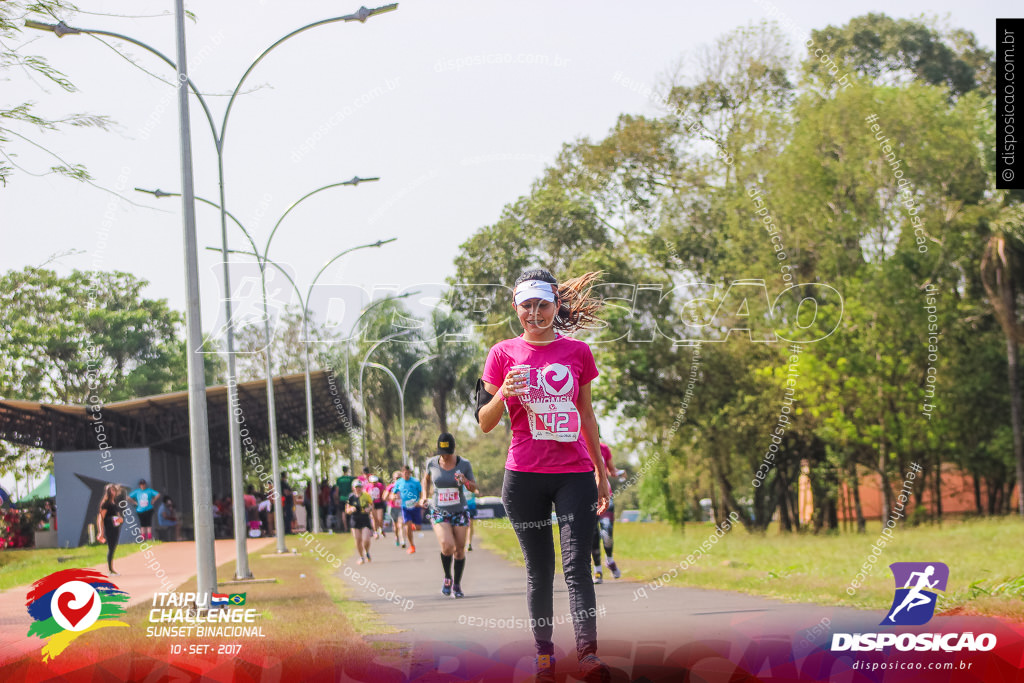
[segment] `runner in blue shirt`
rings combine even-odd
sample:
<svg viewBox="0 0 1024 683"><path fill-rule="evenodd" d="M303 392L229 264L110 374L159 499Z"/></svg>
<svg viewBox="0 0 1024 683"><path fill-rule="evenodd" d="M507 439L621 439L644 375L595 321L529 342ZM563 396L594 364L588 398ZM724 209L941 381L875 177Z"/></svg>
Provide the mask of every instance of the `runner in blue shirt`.
<svg viewBox="0 0 1024 683"><path fill-rule="evenodd" d="M420 482L412 477L412 470L407 464L402 471L402 477L394 485L394 495L398 495L402 505L402 517L405 535L409 543L408 554L416 553L413 531L417 531L422 523L421 512L421 506L422 486Z"/></svg>
<svg viewBox="0 0 1024 683"><path fill-rule="evenodd" d="M152 519L155 508L155 502L161 495L158 491L149 488L145 479L141 479L138 484L138 487L127 495L136 503L136 508L139 518L140 529L142 534L143 540L153 540L152 525Z"/></svg>

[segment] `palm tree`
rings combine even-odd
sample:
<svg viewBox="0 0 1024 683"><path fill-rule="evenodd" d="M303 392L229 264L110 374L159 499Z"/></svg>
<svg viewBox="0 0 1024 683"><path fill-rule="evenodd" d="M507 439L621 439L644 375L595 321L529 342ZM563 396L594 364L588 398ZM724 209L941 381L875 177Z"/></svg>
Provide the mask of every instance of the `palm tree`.
<svg viewBox="0 0 1024 683"><path fill-rule="evenodd" d="M427 345L428 353L437 357L428 364L428 387L440 431L448 433L448 401L470 396L480 373L481 357L482 353L479 344L469 338L466 320L454 311L435 308L430 315L431 331Z"/></svg>
<svg viewBox="0 0 1024 683"><path fill-rule="evenodd" d="M1008 373L1011 402L1011 415L1018 490L1018 512L1024 518L1024 435L1022 431L1022 404L1018 371L1020 342L1024 337L1024 327L1018 322L1017 309L1018 285L1013 275L1024 265L1024 240L1021 235L1024 228L1024 205L1002 206L991 226L992 232L985 246L980 266L982 283L1006 337Z"/></svg>

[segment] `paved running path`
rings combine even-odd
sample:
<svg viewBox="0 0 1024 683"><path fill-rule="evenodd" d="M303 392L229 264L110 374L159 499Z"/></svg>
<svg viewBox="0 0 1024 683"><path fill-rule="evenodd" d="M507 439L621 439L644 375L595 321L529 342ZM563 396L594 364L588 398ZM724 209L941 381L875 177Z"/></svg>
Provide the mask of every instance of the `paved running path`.
<svg viewBox="0 0 1024 683"><path fill-rule="evenodd" d="M114 566L121 576L112 577L112 582L130 595L128 606L149 602L156 591L170 591L196 575L195 542L175 542L153 545L153 557L147 560L141 551L122 557L115 555ZM25 636L32 621L27 613L25 602L28 586L21 586L0 592L0 663L19 658L28 652L41 648L41 640ZM233 539L215 540L215 554L218 565L218 579L230 580L234 574L235 544ZM248 539L247 547L250 554L274 542L272 538ZM104 563L89 567L105 574L107 567ZM158 578L155 573L162 568L167 574ZM58 564L52 571L68 568Z"/></svg>
<svg viewBox="0 0 1024 683"><path fill-rule="evenodd" d="M469 553L462 585L467 597L458 600L440 595L443 574L434 533L427 528L417 540L417 554L410 555L395 546L393 537L373 543L371 564L356 565L356 555L345 559L339 575L353 589L351 597L364 601L402 632L374 638L408 646L400 664L381 664L400 669L409 680L424 681L461 679L470 673L466 667L488 666L487 661L515 662L514 680L528 680L532 672L534 649L528 622L525 569L478 547ZM647 599L635 592L648 584L612 579L607 569L605 582L597 587L599 655L610 665L626 672L637 672L638 662L660 661L684 645L693 648L707 642L714 666L733 666L712 654L716 640L725 642L730 662L738 662L767 640L773 639L803 655L831 639L829 633L877 631L880 612L784 602L737 593L670 586L647 590ZM555 645L560 671L571 673L575 657L575 642L568 618L568 595L562 574L556 574L554 583ZM382 586L383 597L362 584L364 576ZM719 668L710 679L728 680ZM941 628L942 617L931 622ZM817 624L819 633L807 632ZM477 654L476 664L466 664Z"/></svg>

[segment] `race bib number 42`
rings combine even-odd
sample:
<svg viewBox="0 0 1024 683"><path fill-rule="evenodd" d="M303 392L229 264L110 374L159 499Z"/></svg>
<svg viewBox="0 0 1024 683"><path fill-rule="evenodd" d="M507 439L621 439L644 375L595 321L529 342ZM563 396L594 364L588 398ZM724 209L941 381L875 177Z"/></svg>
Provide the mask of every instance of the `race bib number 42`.
<svg viewBox="0 0 1024 683"><path fill-rule="evenodd" d="M554 440L562 442L573 442L579 440L580 428L580 422L579 413L571 402L555 401L557 402L529 403L528 407L531 423L531 430L533 438L537 440Z"/></svg>

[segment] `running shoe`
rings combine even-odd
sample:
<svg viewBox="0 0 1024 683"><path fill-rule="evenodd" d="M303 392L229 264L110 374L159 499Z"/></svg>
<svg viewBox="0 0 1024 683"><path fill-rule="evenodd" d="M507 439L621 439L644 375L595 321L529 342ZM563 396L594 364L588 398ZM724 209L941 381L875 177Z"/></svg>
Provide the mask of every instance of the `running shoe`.
<svg viewBox="0 0 1024 683"><path fill-rule="evenodd" d="M535 680L539 683L554 683L555 677L554 673L556 660L552 655L538 655L536 658L536 675Z"/></svg>
<svg viewBox="0 0 1024 683"><path fill-rule="evenodd" d="M603 575L601 569L596 569L594 573L593 583L596 585L603 583Z"/></svg>
<svg viewBox="0 0 1024 683"><path fill-rule="evenodd" d="M400 547L404 549L405 547L406 549L406 543L404 542L402 542Z"/></svg>
<svg viewBox="0 0 1024 683"><path fill-rule="evenodd" d="M459 584L455 584L453 588L455 598L463 598L464 594L461 589L461 587Z"/></svg>
<svg viewBox="0 0 1024 683"><path fill-rule="evenodd" d="M416 552L415 544L411 544L408 550L407 551L408 554L412 554Z"/></svg>
<svg viewBox="0 0 1024 683"><path fill-rule="evenodd" d="M360 565L364 563L364 560L362 556L360 556L357 561L357 564L361 564Z"/></svg>
<svg viewBox="0 0 1024 683"><path fill-rule="evenodd" d="M606 683L610 681L610 672L607 666L595 654L588 654L579 659L579 671L585 681L596 683Z"/></svg>
<svg viewBox="0 0 1024 683"><path fill-rule="evenodd" d="M473 544L469 543L467 549L468 551L472 551L473 550L472 545Z"/></svg>
<svg viewBox="0 0 1024 683"><path fill-rule="evenodd" d="M396 536L395 543L396 547L400 546L400 541ZM404 547L404 544L401 544L402 547Z"/></svg>
<svg viewBox="0 0 1024 683"><path fill-rule="evenodd" d="M371 557L369 552L367 550L366 555L366 562L371 562Z"/></svg>
<svg viewBox="0 0 1024 683"><path fill-rule="evenodd" d="M607 566L611 571L614 578L617 579L621 578L621 572L613 559L609 558L606 562Z"/></svg>
<svg viewBox="0 0 1024 683"><path fill-rule="evenodd" d="M443 585L441 591L442 595L446 596L450 596L452 592L452 578L444 578Z"/></svg>

